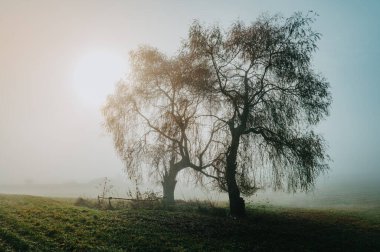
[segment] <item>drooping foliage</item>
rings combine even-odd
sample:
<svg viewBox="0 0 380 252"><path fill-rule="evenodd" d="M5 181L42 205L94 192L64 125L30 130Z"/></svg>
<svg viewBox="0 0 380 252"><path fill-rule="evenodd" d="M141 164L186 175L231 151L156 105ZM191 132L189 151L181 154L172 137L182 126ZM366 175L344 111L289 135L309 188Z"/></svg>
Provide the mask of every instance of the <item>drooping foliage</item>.
<svg viewBox="0 0 380 252"><path fill-rule="evenodd" d="M196 22L190 27L189 36L178 55L170 58L152 48L144 47L131 54L132 74L129 81L119 83L115 94L110 96L103 111L106 121L106 128L112 133L116 149L124 161L129 175L136 177L145 168L162 178L175 177L180 170L190 167L200 179L200 174L213 178L219 187L229 193L231 215L239 216L245 215L244 201L239 194L250 195L259 188L270 186L275 189L285 189L289 191L308 190L313 187L317 177L328 169L326 145L322 137L315 132L315 126L327 116L332 99L329 90L329 84L322 75L314 71L312 61L320 35L312 29L313 13L297 13L289 18L263 16L249 26L237 21L226 31L217 26L205 27Z"/></svg>
<svg viewBox="0 0 380 252"><path fill-rule="evenodd" d="M178 172L185 168L192 168L197 179L201 179L200 174L204 174L213 165L213 155L218 145L213 142L214 135L220 123L201 114L210 110L204 106L207 95L202 95L194 92L194 87L199 86L207 79L210 74L202 64L196 64L180 52L176 57L169 58L154 48L142 47L131 53L131 75L128 82L124 81L119 83L114 94L109 96L103 111L106 129L113 135L114 144L117 152L124 162L126 170L129 176L135 178L145 173L155 177L162 182L164 189L170 191L173 195Z"/></svg>
<svg viewBox="0 0 380 252"><path fill-rule="evenodd" d="M195 60L208 65L212 75L206 85L198 86L198 92L213 93L212 97L224 106L215 115L225 126L226 138L221 140L226 148L226 157L223 162L219 162L219 170L224 170L220 185L228 191L237 186L239 192L249 194L259 187L270 186L275 189L286 189L290 191L311 189L317 177L328 169L328 156L325 151L325 143L322 137L314 131L315 126L327 115L331 101L331 95L329 91L329 84L323 76L313 70L312 57L317 48L316 44L321 35L313 30L311 26L315 17L312 12L307 14L297 13L289 18L263 16L249 26L239 21L225 31L218 26L204 27L198 22L194 22L190 29L185 47ZM229 169L234 178L228 177ZM235 197L240 197L240 193L236 193Z"/></svg>

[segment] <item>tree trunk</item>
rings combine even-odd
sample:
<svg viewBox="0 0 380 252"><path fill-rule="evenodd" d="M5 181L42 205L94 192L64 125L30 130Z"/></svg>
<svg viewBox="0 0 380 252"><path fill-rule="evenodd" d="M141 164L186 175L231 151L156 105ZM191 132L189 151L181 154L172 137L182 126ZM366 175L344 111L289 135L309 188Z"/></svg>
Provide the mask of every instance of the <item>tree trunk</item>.
<svg viewBox="0 0 380 252"><path fill-rule="evenodd" d="M240 195L240 191L237 184L236 179L237 161L236 163L239 144L239 139L240 137L236 134L232 134L232 139L231 144L227 153L226 175L226 179L229 197L230 215L234 217L243 217L246 215L245 208L245 204L244 200Z"/></svg>
<svg viewBox="0 0 380 252"><path fill-rule="evenodd" d="M176 183L177 183L176 178L178 172L171 164L168 172L164 174L162 183L163 189L163 201L165 205L170 205L174 204L174 194Z"/></svg>

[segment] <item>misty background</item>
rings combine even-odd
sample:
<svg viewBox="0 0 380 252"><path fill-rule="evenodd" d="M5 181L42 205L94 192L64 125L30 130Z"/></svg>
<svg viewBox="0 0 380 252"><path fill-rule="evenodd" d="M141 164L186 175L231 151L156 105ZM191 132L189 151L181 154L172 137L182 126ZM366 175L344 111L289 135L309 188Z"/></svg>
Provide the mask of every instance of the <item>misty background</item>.
<svg viewBox="0 0 380 252"><path fill-rule="evenodd" d="M379 1L251 1L117 1L50 1L38 0L34 1L0 0L0 193L15 193L72 197L97 195L104 177L110 178L115 187L115 194L121 195L134 186L123 171L123 165L115 153L111 137L103 130L100 109L108 94L113 92L115 83L128 73L128 52L144 44L151 45L170 55L176 51L194 19L198 19L202 24L219 24L225 28L238 19L248 23L253 22L262 13L276 14L281 13L285 18L297 11L314 11L320 14L313 26L322 36L313 62L316 70L321 72L330 83L333 100L330 116L317 127L329 144L329 154L332 159L330 173L320 177L315 191L309 194L287 195L278 193L269 197L267 192L259 192L251 200L289 202L295 199L309 205L321 203L334 204L334 197L345 198L347 204L371 203L380 196L380 172L378 161L380 150L380 139L378 131L380 122L380 62ZM180 180L175 197L188 199L194 197L223 200L226 196L197 189L198 195L191 194L193 185Z"/></svg>

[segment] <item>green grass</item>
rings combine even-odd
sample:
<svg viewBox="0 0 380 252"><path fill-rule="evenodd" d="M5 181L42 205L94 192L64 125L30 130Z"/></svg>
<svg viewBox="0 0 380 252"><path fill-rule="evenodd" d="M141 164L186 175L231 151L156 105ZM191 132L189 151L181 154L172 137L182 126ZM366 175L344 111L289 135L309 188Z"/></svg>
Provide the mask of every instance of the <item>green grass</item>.
<svg viewBox="0 0 380 252"><path fill-rule="evenodd" d="M75 200L44 198L40 197L0 195L0 251L190 251L348 251L380 251L380 210L376 209L344 211L336 210L316 210L283 208L261 205L248 208L248 217L243 220L235 220L225 216L226 209L205 206L198 203L184 204L172 209L153 208L147 209L133 208L114 210L101 210L73 205Z"/></svg>

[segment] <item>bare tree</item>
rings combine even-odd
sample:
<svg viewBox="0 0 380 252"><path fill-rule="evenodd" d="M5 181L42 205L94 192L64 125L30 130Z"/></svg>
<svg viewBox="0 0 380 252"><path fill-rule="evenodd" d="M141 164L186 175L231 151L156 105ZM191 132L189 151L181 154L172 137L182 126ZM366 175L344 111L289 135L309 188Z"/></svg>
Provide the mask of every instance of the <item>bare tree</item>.
<svg viewBox="0 0 380 252"><path fill-rule="evenodd" d="M207 95L201 95L193 92L192 87L198 86L207 79L210 74L204 65L195 63L181 53L170 59L155 49L148 47L142 47L136 51L131 53L132 74L129 82L120 82L117 86L115 93L109 97L103 110L103 114L106 120L105 125L107 129L113 136L115 147L119 155L125 163L126 171L130 177L139 177L145 169L151 175L159 177L163 187L164 201L170 204L174 202L174 192L177 176L180 171L188 167L195 171L199 180L201 174L207 174L207 170L212 166L214 158L210 153L218 153L215 148L219 147L213 140L220 123L212 118L205 117L201 114L210 110L201 106L206 104Z"/></svg>
<svg viewBox="0 0 380 252"><path fill-rule="evenodd" d="M220 185L228 191L231 214L235 216L245 216L245 204L240 192L248 194L260 187L268 184L276 189L299 190L309 190L313 185L318 175L329 168L325 161L328 157L325 152L324 139L313 131L313 126L327 115L331 99L328 82L312 69L311 58L317 47L316 43L321 36L310 27L314 20L313 13L304 14L298 13L286 19L277 16L271 17L263 16L249 26L239 22L232 25L229 30L224 31L217 26L205 28L196 21L190 28L188 40L185 45L194 60L207 64L212 75L206 83L202 82L198 89L205 93L211 93L220 105L219 113L212 115L225 125L226 138L220 140L226 148L224 161L219 162Z"/></svg>

